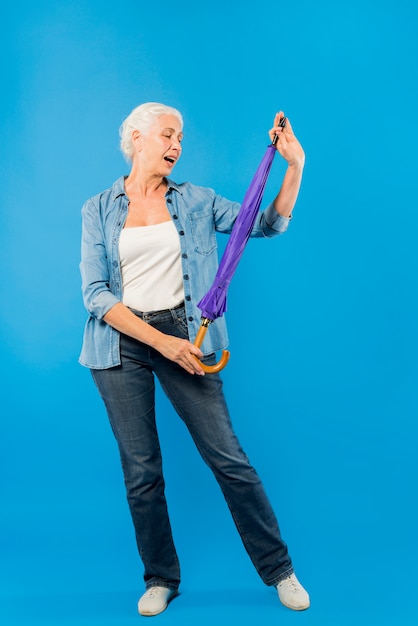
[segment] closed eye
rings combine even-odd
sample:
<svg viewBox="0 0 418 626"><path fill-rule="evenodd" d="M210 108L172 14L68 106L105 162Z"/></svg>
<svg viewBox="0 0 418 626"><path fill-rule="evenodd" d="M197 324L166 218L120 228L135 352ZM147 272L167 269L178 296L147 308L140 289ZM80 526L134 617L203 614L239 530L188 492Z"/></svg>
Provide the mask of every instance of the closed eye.
<svg viewBox="0 0 418 626"><path fill-rule="evenodd" d="M172 138L175 132L174 129L168 129L164 131L163 132L163 136L170 139ZM180 143L183 141L183 133L179 133L178 138L177 138Z"/></svg>

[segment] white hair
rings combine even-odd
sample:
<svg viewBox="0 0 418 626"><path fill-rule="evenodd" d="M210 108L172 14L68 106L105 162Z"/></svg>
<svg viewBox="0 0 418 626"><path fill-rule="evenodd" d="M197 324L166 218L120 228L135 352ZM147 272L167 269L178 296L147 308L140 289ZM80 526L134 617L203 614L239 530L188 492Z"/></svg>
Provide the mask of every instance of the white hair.
<svg viewBox="0 0 418 626"><path fill-rule="evenodd" d="M131 162L134 152L132 137L132 131L137 130L146 135L155 122L158 117L162 115L175 115L183 128L183 118L180 112L175 108L159 103L153 102L149 102L138 106L128 115L121 125L119 130L120 140L120 148L126 159Z"/></svg>

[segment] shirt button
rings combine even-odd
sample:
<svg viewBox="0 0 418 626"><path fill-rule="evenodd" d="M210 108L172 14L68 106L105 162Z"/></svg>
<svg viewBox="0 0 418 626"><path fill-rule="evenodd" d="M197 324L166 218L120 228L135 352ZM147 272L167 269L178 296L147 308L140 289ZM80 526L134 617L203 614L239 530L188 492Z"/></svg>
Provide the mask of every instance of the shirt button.
<svg viewBox="0 0 418 626"><path fill-rule="evenodd" d="M185 301L190 301L191 300L191 296L190 295L186 295L185 299L187 300Z"/></svg>
<svg viewBox="0 0 418 626"><path fill-rule="evenodd" d="M185 234L183 230L180 230L179 233L182 237L184 234Z"/></svg>
<svg viewBox="0 0 418 626"><path fill-rule="evenodd" d="M184 280L189 280L189 276L190 275L186 274L183 276Z"/></svg>
<svg viewBox="0 0 418 626"><path fill-rule="evenodd" d="M172 203L172 199L171 198L167 198L166 201L168 203Z"/></svg>
<svg viewBox="0 0 418 626"><path fill-rule="evenodd" d="M189 318L188 316L188 321L192 322L194 319L191 315Z"/></svg>
<svg viewBox="0 0 418 626"><path fill-rule="evenodd" d="M172 219L178 219L178 217L175 213L172 217L174 218Z"/></svg>
<svg viewBox="0 0 418 626"><path fill-rule="evenodd" d="M188 257L187 253L183 253L182 256L182 258L187 259Z"/></svg>

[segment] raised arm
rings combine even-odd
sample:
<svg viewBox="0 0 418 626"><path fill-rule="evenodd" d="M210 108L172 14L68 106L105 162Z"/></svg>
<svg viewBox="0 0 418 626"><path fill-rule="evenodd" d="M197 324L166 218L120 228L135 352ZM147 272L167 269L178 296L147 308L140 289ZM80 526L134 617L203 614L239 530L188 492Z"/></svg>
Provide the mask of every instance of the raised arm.
<svg viewBox="0 0 418 626"><path fill-rule="evenodd" d="M300 187L305 160L305 155L302 147L293 132L291 124L288 118L286 120L286 125L283 129L279 124L284 115L283 111L276 114L273 128L268 132L272 142L275 135L277 135L276 148L282 157L287 161L288 165L281 188L273 203L275 209L278 214L284 217L290 217L296 202Z"/></svg>

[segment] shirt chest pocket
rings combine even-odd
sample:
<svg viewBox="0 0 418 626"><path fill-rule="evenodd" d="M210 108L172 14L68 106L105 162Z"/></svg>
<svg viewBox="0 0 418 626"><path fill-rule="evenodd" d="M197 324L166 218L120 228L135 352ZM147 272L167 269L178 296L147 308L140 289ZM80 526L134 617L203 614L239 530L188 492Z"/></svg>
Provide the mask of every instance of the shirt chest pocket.
<svg viewBox="0 0 418 626"><path fill-rule="evenodd" d="M195 248L196 251L201 254L207 255L214 251L217 247L216 233L215 231L213 213L211 209L207 210L193 212L189 214L192 235Z"/></svg>

